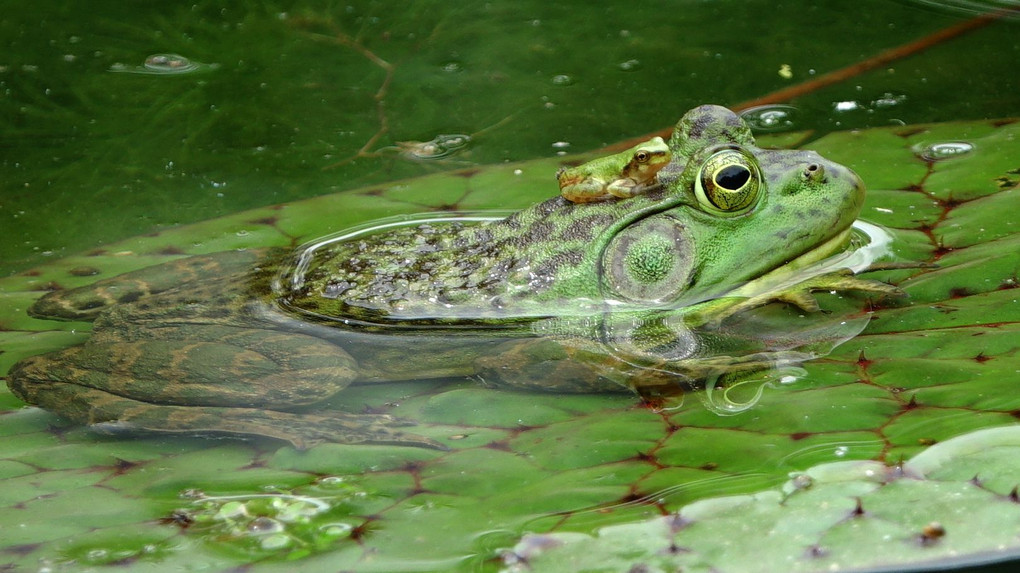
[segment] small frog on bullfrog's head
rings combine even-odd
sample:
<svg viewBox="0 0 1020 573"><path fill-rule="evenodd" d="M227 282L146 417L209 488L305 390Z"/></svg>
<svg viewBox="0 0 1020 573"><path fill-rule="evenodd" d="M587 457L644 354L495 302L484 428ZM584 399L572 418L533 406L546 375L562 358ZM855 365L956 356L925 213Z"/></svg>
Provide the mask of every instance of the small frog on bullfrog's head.
<svg viewBox="0 0 1020 573"><path fill-rule="evenodd" d="M656 174L671 161L671 153L669 148L661 137L654 137L649 140L623 152L610 156L598 158L578 166L561 169L556 173L562 196L572 202L581 203L599 201L614 198L626 198L631 197L655 183Z"/></svg>
<svg viewBox="0 0 1020 573"><path fill-rule="evenodd" d="M33 316L94 321L92 336L83 345L19 361L9 372L9 387L20 398L82 423L161 431L217 432L271 436L303 447L320 442L385 442L438 446L434 441L401 431L389 416L348 412L291 413L339 393L348 385L453 376L479 376L492 383L556 391L607 391L666 386L772 362L760 348L726 356L705 353L692 329L748 307L779 299L804 305L808 290L818 288L887 291L891 288L840 274L799 277L806 266L846 248L851 226L863 203L864 187L854 172L810 152L756 148L748 128L732 111L704 105L685 114L668 145L674 159L658 173L662 184L624 200L575 203L558 196L497 221L475 224L436 222L393 227L343 240L321 241L298 256L270 249L225 252L180 259L76 289L49 293L29 309Z"/></svg>

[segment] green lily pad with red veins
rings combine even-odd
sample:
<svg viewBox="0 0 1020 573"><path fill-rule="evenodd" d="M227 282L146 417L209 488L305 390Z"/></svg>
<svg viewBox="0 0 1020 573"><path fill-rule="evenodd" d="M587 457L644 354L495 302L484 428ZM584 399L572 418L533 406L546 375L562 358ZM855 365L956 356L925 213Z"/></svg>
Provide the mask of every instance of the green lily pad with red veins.
<svg viewBox="0 0 1020 573"><path fill-rule="evenodd" d="M1002 121L897 127L831 134L806 146L855 169L871 189L862 215L892 233L890 261L900 266L868 275L900 285L907 298L878 301L821 293L823 307L838 302L873 311L867 329L826 356L803 364L804 374L788 384L769 384L754 407L722 416L706 408L695 391L677 408L652 409L625 395L570 395L494 390L463 380L397 383L343 392L344 408L397 415L448 449L326 444L303 451L266 439L243 440L183 435L101 435L22 404L5 390L0 398L0 568L38 568L40 562L71 567L131 564L132 570L231 569L258 562L258 571L343 569L366 571L471 569L492 571L765 569L807 571L880 567L924 567L1012 557L1019 552L1020 373L1020 226L1015 223L1020 164L1020 123ZM448 208L522 207L548 196L558 164L586 160L586 156L494 166L431 175L244 213L116 243L0 280L0 372L23 357L75 344L88 335L90 324L29 319L24 309L46 290L76 286L191 254L260 246L292 246L373 218ZM939 142L968 145L939 151Z"/></svg>

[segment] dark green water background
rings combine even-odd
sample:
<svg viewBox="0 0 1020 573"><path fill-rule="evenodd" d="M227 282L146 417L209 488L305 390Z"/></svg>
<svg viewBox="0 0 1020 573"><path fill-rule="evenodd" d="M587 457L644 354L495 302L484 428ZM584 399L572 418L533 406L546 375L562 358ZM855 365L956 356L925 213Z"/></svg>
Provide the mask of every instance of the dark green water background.
<svg viewBox="0 0 1020 573"><path fill-rule="evenodd" d="M748 1L590 2L174 2L4 3L0 24L0 275L7 276L44 259L99 248L114 240L237 211L445 169L550 156L559 151L584 151L671 125L688 107L707 102L733 105L862 61L975 16L916 3L869 0L851 3ZM789 102L798 110L792 128L823 132L855 127L1011 116L1019 113L1017 23L1007 18L917 54ZM468 150L447 163L409 161L395 156L366 157L329 169L357 152L380 129L382 110L388 130L371 149L453 133L477 134ZM193 73L170 75L113 72L141 67L149 55L172 52L212 67ZM388 76L384 66L371 60L361 47L392 66L392 75L378 106L376 96ZM857 110L835 111L837 102L857 102Z"/></svg>

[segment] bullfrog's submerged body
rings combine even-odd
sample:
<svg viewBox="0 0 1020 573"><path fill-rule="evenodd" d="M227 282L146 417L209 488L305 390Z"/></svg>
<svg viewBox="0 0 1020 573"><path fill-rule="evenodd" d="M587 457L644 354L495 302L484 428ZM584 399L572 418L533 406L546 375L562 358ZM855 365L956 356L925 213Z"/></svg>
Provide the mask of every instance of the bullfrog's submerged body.
<svg viewBox="0 0 1020 573"><path fill-rule="evenodd" d="M400 431L388 416L337 413L296 415L287 411L325 400L349 384L477 374L487 382L558 391L599 391L666 386L711 372L754 367L754 362L699 360L686 327L736 312L742 302L717 302L738 287L757 305L771 299L804 300L798 293L812 287L888 290L853 278L820 279L764 297L746 287L841 250L865 196L856 174L809 151L773 151L756 148L747 125L725 108L704 105L684 115L669 143L672 161L658 173L662 186L625 199L576 204L559 196L497 221L473 225L435 222L325 242L297 257L267 249L190 257L41 299L31 310L36 316L95 321L92 337L82 346L24 360L11 369L9 385L18 396L86 424L114 424L159 431L210 431L273 436L304 446L320 441L437 444Z"/></svg>

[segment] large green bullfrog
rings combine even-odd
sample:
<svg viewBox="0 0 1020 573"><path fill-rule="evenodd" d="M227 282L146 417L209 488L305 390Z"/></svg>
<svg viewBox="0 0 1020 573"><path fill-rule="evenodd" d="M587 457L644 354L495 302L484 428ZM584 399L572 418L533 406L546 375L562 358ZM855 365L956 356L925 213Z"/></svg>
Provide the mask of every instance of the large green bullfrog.
<svg viewBox="0 0 1020 573"><path fill-rule="evenodd" d="M558 196L499 220L480 223L429 221L323 240L294 254L256 249L190 257L43 297L29 311L39 317L94 321L92 336L83 345L19 361L9 373L9 387L21 398L82 423L160 431L217 432L272 436L303 447L323 441L403 443L436 446L434 441L399 430L399 422L384 415L345 413L291 413L330 397L351 384L452 376L475 376L487 383L556 391L606 391L663 387L710 374L763 366L761 355L740 359L719 352L705 359L689 329L714 323L745 308L781 299L810 307L805 291L817 288L886 291L890 288L837 272L790 281L800 270L845 248L865 190L855 173L808 151L758 149L746 124L730 110L704 105L685 114L668 143L672 161L657 174L662 184L630 198L578 204Z"/></svg>

